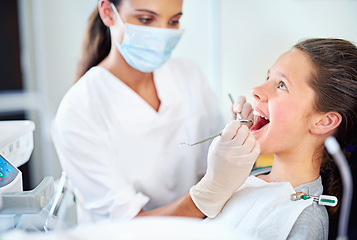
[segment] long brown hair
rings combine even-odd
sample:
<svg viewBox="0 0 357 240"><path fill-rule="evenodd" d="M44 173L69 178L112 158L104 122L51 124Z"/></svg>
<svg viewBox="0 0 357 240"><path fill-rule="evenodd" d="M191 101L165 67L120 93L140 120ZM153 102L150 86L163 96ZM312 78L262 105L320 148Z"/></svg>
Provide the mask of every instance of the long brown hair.
<svg viewBox="0 0 357 240"><path fill-rule="evenodd" d="M91 67L95 66L101 62L109 53L111 48L111 39L110 32L108 27L104 25L98 11L98 8L96 8L91 15L89 19L87 29L82 43L81 56L77 66L75 82L77 82ZM119 6L122 0L110 0L115 6Z"/></svg>
<svg viewBox="0 0 357 240"><path fill-rule="evenodd" d="M316 38L303 41L295 45L294 47L303 51L310 57L315 66L315 70L309 82L310 86L314 89L316 94L315 105L316 110L322 112L337 111L342 117L342 122L336 130L334 136L338 141L343 149L353 171L357 160L356 148L357 140L357 49L355 45L348 41L340 39L322 38ZM340 204L342 195L342 184L339 172L333 161L325 149L323 155L323 159L321 167L321 173L324 189L324 194L337 196ZM333 208L328 208L330 216L330 229L332 224L336 224L333 219L337 221L339 209L339 203L338 206Z"/></svg>

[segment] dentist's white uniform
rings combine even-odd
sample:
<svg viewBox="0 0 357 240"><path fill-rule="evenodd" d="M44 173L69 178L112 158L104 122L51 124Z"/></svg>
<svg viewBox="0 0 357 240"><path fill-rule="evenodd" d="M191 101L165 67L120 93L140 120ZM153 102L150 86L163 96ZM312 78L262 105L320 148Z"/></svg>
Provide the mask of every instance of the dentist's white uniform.
<svg viewBox="0 0 357 240"><path fill-rule="evenodd" d="M172 59L154 72L154 79L161 104L158 113L130 88L105 69L100 67L93 67L67 92L60 105L52 129L52 136L62 167L75 187L78 219L78 223L87 223L117 219L130 219L137 215L141 209L148 210L171 203L187 192L203 175L206 169L206 158L209 142L191 147L179 147L180 142L194 142L215 134L223 129L224 125L216 96L213 94L198 68L190 61L179 59Z"/></svg>

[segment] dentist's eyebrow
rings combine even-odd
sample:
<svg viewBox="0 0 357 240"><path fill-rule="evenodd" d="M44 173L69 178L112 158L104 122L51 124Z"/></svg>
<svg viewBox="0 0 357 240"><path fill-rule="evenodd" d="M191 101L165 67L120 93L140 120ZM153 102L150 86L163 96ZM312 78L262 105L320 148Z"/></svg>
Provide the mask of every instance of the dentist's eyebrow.
<svg viewBox="0 0 357 240"><path fill-rule="evenodd" d="M159 15L155 12L145 9L135 9L135 11L143 12L151 14L158 16Z"/></svg>
<svg viewBox="0 0 357 240"><path fill-rule="evenodd" d="M135 9L135 11L143 12L155 15L155 16L159 16L160 15L155 12L145 9ZM173 16L172 17L172 18L175 17L183 15L183 14L184 13L180 12L178 13Z"/></svg>
<svg viewBox="0 0 357 240"><path fill-rule="evenodd" d="M180 16L184 15L182 14L184 13L180 12L178 13L173 16L172 17L172 18Z"/></svg>

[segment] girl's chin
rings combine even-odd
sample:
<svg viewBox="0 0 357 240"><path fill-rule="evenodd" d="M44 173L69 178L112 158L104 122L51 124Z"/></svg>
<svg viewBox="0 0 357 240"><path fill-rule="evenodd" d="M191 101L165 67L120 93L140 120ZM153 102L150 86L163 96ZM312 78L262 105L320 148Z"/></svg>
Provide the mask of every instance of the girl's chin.
<svg viewBox="0 0 357 240"><path fill-rule="evenodd" d="M257 142L259 143L261 152L260 154L262 155L271 154L271 150L270 152L269 149L266 145L268 143L264 137L260 136L256 135L258 136L255 136Z"/></svg>

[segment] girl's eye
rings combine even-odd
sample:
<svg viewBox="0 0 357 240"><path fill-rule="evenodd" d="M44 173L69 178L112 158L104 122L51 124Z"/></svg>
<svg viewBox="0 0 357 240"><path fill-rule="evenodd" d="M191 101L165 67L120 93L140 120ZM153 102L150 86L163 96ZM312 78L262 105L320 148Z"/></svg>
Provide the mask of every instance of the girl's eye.
<svg viewBox="0 0 357 240"><path fill-rule="evenodd" d="M280 81L278 85L278 88L284 90L288 90L286 84L282 81Z"/></svg>

